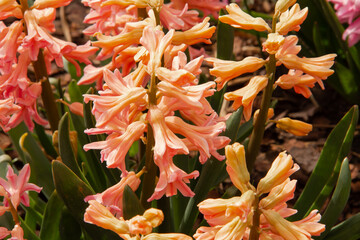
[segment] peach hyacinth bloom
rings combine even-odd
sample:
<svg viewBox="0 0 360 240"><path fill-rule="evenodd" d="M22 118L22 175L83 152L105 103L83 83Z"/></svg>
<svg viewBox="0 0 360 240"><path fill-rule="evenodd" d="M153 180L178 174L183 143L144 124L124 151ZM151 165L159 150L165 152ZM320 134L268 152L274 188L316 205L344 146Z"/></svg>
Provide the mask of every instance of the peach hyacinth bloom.
<svg viewBox="0 0 360 240"><path fill-rule="evenodd" d="M151 233L153 229L159 226L163 222L164 218L162 211L154 208L147 209L142 215L137 215L128 220L123 219L122 217L118 218L112 215L110 211L105 207L96 201L91 199L89 202L90 206L86 209L84 217L84 221L88 223L94 224L105 229L108 229L118 234L122 238L126 240L140 240L148 239L146 240L173 239L178 239L191 240L191 237L184 235L186 234L173 233L163 234Z"/></svg>
<svg viewBox="0 0 360 240"><path fill-rule="evenodd" d="M232 4L226 6L226 10L227 10L229 14L227 15L220 16L219 19L221 22L226 23L236 28L239 28L247 30L264 31L272 32L271 31L271 29L267 23L261 18L260 17L256 18L253 17L241 10L241 9L237 4L233 3L230 3Z"/></svg>
<svg viewBox="0 0 360 240"><path fill-rule="evenodd" d="M215 82L218 84L216 89L221 90L226 83L232 79L245 73L253 72L263 67L266 62L265 60L255 57L247 57L240 61L236 61L222 60L214 58L206 58L205 60L213 65L214 68L210 69L210 74L216 77Z"/></svg>
<svg viewBox="0 0 360 240"><path fill-rule="evenodd" d="M234 101L232 108L235 110L242 106L244 107L244 117L247 121L251 118L252 108L253 102L258 93L266 87L268 83L268 78L265 76L256 76L251 78L247 86L244 87L234 91L224 94L224 99L228 100L229 101Z"/></svg>
<svg viewBox="0 0 360 240"><path fill-rule="evenodd" d="M233 143L235 144L226 146L227 170L232 181L237 188L241 191L242 195L233 197L229 199L206 199L198 205L200 211L204 216L210 227L200 227L196 232L194 236L195 240L240 239L249 239L250 229L253 223L254 209L260 212L259 233L259 239L312 239L311 236L319 236L325 229L325 225L319 223L321 216L314 209L308 216L301 220L294 222L290 222L284 219L294 214L296 210L287 207L286 202L294 197L296 181L290 181L289 176L300 168L293 161L290 155L282 153L276 158L266 176L262 178L256 189L250 182L249 174L246 169L245 152L243 146L238 143ZM264 194L268 194L265 197L261 198Z"/></svg>
<svg viewBox="0 0 360 240"><path fill-rule="evenodd" d="M123 217L123 193L126 185L130 187L134 191L136 191L140 184L140 176L142 173L142 171L137 174L131 171L127 175L127 176L122 178L120 182L102 192L103 193L88 196L83 200L87 202L91 200L95 200L108 208L112 214L113 214L117 217Z"/></svg>

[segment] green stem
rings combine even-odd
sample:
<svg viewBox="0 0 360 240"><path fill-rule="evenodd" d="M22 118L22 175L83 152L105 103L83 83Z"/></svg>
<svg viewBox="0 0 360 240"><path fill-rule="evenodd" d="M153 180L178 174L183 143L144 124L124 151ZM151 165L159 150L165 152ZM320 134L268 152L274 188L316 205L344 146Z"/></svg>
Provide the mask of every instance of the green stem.
<svg viewBox="0 0 360 240"><path fill-rule="evenodd" d="M41 95L46 112L50 125L51 129L53 132L58 129L59 117L57 106L55 100L51 86L48 76L45 63L44 56L42 50L40 50L38 55L38 59L32 63L35 71L36 80L37 82L41 81L42 90Z"/></svg>
<svg viewBox="0 0 360 240"><path fill-rule="evenodd" d="M158 168L154 161L154 154L153 149L155 145L155 142L153 130L150 124L148 122L147 129L147 139L145 157L145 166L146 172L143 179L143 186L140 199L143 206L146 209L150 208L151 204L147 200L152 194L155 188L155 182ZM157 105L157 99L156 95L157 91L157 85L158 81L156 77L154 72L151 76L150 85L148 94L149 102L149 108ZM160 21L159 12L153 8L156 19L156 24L160 26Z"/></svg>
<svg viewBox="0 0 360 240"><path fill-rule="evenodd" d="M259 238L259 234L260 234L259 230L260 220L260 212L258 207L259 205L259 198L257 195L254 204L254 208L253 223L250 229L250 231L249 240L258 240Z"/></svg>
<svg viewBox="0 0 360 240"><path fill-rule="evenodd" d="M58 125L60 117L59 116L57 107L48 77L43 53L40 48L37 61L32 62L35 72L36 82L41 82L42 90L41 94L44 106L52 131L58 130ZM29 8L27 0L20 0L23 15ZM24 24L25 32L27 35L27 29L25 21Z"/></svg>
<svg viewBox="0 0 360 240"><path fill-rule="evenodd" d="M276 65L276 61L275 54L270 54L269 61L266 66L266 70L268 78L268 83L263 93L260 110L259 114L254 124L254 127L251 136L246 154L246 158L247 166L250 173L254 166L258 153L260 149L261 142L264 134L266 119L267 121L268 110L270 106L271 98L273 91L273 86L275 79ZM276 17L274 17L272 24L272 32L275 33L276 31Z"/></svg>
<svg viewBox="0 0 360 240"><path fill-rule="evenodd" d="M147 200L153 192L155 188L155 181L157 173L157 167L154 162L154 156L153 149L155 145L154 135L153 130L150 124L148 122L147 131L147 139L145 157L145 164L146 172L143 179L143 186L141 196L141 202L144 208L146 209L150 208L151 204ZM153 105L157 105L156 94L157 89L156 84L156 79L155 74L152 74L148 96L149 96L149 109Z"/></svg>

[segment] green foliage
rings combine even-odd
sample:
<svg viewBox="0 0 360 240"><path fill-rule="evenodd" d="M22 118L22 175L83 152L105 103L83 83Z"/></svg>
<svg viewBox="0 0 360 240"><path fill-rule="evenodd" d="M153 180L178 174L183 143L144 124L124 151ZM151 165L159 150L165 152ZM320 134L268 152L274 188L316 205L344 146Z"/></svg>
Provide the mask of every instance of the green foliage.
<svg viewBox="0 0 360 240"><path fill-rule="evenodd" d="M298 213L290 218L292 220L297 220L302 218L313 209L316 207L321 207L331 192L335 183L334 179L338 179L339 168L335 166L341 165L342 160L346 157L350 150L356 125L358 120L358 107L354 105L336 126L330 134L324 146L317 164L310 177L302 193L293 207L298 210Z"/></svg>

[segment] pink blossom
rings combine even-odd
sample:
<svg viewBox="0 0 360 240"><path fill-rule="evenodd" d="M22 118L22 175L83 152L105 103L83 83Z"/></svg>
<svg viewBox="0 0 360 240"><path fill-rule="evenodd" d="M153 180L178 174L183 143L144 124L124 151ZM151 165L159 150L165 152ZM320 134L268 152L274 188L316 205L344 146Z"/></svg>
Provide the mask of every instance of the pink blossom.
<svg viewBox="0 0 360 240"><path fill-rule="evenodd" d="M356 44L360 39L360 17L359 17L347 27L343 34L343 40L348 40L348 43L350 47Z"/></svg>
<svg viewBox="0 0 360 240"><path fill-rule="evenodd" d="M2 30L0 34L0 68L3 74L8 74L11 70L12 64L16 62L16 56L17 50L20 44L17 40L22 33L23 29L23 23L20 21L14 21L10 26L3 29Z"/></svg>
<svg viewBox="0 0 360 240"><path fill-rule="evenodd" d="M226 3L218 0L172 0L173 5L174 3L174 8L181 9L183 9L186 4L189 6L189 9L197 9L202 11L205 17L211 14L217 19L219 10L225 7Z"/></svg>
<svg viewBox="0 0 360 240"><path fill-rule="evenodd" d="M14 103L14 99L12 97L2 100L0 100L0 126L4 131L8 131L12 128L7 127L11 115L21 110L21 107L15 104Z"/></svg>
<svg viewBox="0 0 360 240"><path fill-rule="evenodd" d="M16 208L19 206L20 202L24 204L25 206L29 206L29 197L26 191L35 191L39 193L42 189L34 184L28 183L30 176L30 165L26 164L19 173L19 175L16 175L11 167L8 167L7 175L6 176L8 180L7 182L4 178L0 178L0 184L6 191L9 197L5 198L5 206L7 206L7 198L9 198L13 206Z"/></svg>
<svg viewBox="0 0 360 240"><path fill-rule="evenodd" d="M0 239L4 239L12 232L7 229L8 228L2 227L0 227Z"/></svg>
<svg viewBox="0 0 360 240"><path fill-rule="evenodd" d="M348 39L348 43L350 47L356 44L360 39L359 31L360 27L360 1L356 0L327 0L330 2L334 3L334 7L336 11L336 14L338 18L341 23L348 23L349 25L343 34L343 38L344 40Z"/></svg>
<svg viewBox="0 0 360 240"><path fill-rule="evenodd" d="M130 124L123 133L119 133L115 132L111 133L106 139L105 141L95 142L87 144L83 147L86 151L90 149L101 149L101 160L107 162L107 167L112 168L119 168L122 172L124 176L128 173L125 166L125 156L127 152L130 148L134 141L138 140L142 137L144 132L146 128L146 124L142 122L138 121ZM89 134L95 133L99 134L93 131L89 130L85 132Z"/></svg>
<svg viewBox="0 0 360 240"><path fill-rule="evenodd" d="M168 3L170 4L164 4L161 9L160 14L160 19L162 24L168 29L183 30L187 30L194 26L202 20L198 17L198 12L194 10L188 10L188 4L184 4L186 5L182 9L178 9L174 8L174 4L172 3Z"/></svg>
<svg viewBox="0 0 360 240"><path fill-rule="evenodd" d="M200 175L198 171L193 171L192 173L188 174L179 168L175 166L175 165L170 157L166 154L160 158L155 158L155 162L159 168L160 175L159 180L156 186L154 193L147 201L152 201L156 199L160 199L164 194L168 197L171 196L176 195L178 190L185 196L189 197L193 197L194 195L189 186L185 184L190 182L190 179L196 178Z"/></svg>
<svg viewBox="0 0 360 240"><path fill-rule="evenodd" d="M17 2L16 0L3 0L0 7L0 20L2 20L13 16L19 19L22 18L22 14L21 7Z"/></svg>
<svg viewBox="0 0 360 240"><path fill-rule="evenodd" d="M123 213L123 194L125 186L127 185L134 191L136 191L140 184L140 179L138 175L133 172L129 172L127 176L122 178L120 182L111 187L107 189L103 192L99 194L93 195L88 196L84 199L86 202L90 200L95 200L105 206L109 208L110 208L110 212L118 217L122 217Z"/></svg>
<svg viewBox="0 0 360 240"><path fill-rule="evenodd" d="M35 15L32 11L29 10L24 13L24 19L26 23L28 33L23 42L22 47L29 49L30 54L29 54L31 61L36 61L38 56L39 48L47 48L57 61L57 64L61 66L61 53L71 52L76 46L75 44L66 42L62 40L54 38L48 33L46 29L38 25Z"/></svg>

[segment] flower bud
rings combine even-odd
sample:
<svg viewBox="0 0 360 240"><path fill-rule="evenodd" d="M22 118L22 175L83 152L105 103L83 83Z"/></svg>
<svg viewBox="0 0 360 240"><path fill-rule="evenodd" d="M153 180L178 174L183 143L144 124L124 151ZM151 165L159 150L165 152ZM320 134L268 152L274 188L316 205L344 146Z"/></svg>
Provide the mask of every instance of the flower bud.
<svg viewBox="0 0 360 240"><path fill-rule="evenodd" d="M134 234L135 235L139 234L146 235L151 233L152 231L152 226L151 224L145 217L137 215L129 220L128 222L130 234Z"/></svg>
<svg viewBox="0 0 360 240"><path fill-rule="evenodd" d="M262 44L263 48L263 51L265 51L270 54L275 54L283 44L285 40L285 38L277 33L269 33L268 36L267 40Z"/></svg>
<svg viewBox="0 0 360 240"><path fill-rule="evenodd" d="M245 153L244 146L238 143L234 143L233 145L229 145L225 147L225 154L227 159L226 162L227 167L226 168L231 180L236 187L243 193L245 193L250 188L248 186L250 178L250 175L247 169L245 157Z"/></svg>
<svg viewBox="0 0 360 240"><path fill-rule="evenodd" d="M278 16L282 13L286 11L290 7L297 2L295 1L297 0L279 0L276 2L275 9L275 15Z"/></svg>
<svg viewBox="0 0 360 240"><path fill-rule="evenodd" d="M269 108L268 110L267 117L267 121L273 117L274 115L274 110L273 108ZM257 120L258 114L259 116L260 110L258 109L254 112L253 119L253 124L255 124Z"/></svg>
<svg viewBox="0 0 360 240"><path fill-rule="evenodd" d="M308 135L309 132L312 131L312 125L298 120L294 120L289 118L283 118L281 119L276 121L276 127L277 127L290 133L296 136L304 136Z"/></svg>
<svg viewBox="0 0 360 240"><path fill-rule="evenodd" d="M153 228L154 228L160 225L164 219L164 215L162 211L158 209L152 208L150 208L144 212L143 217L147 219L146 220L150 222Z"/></svg>

